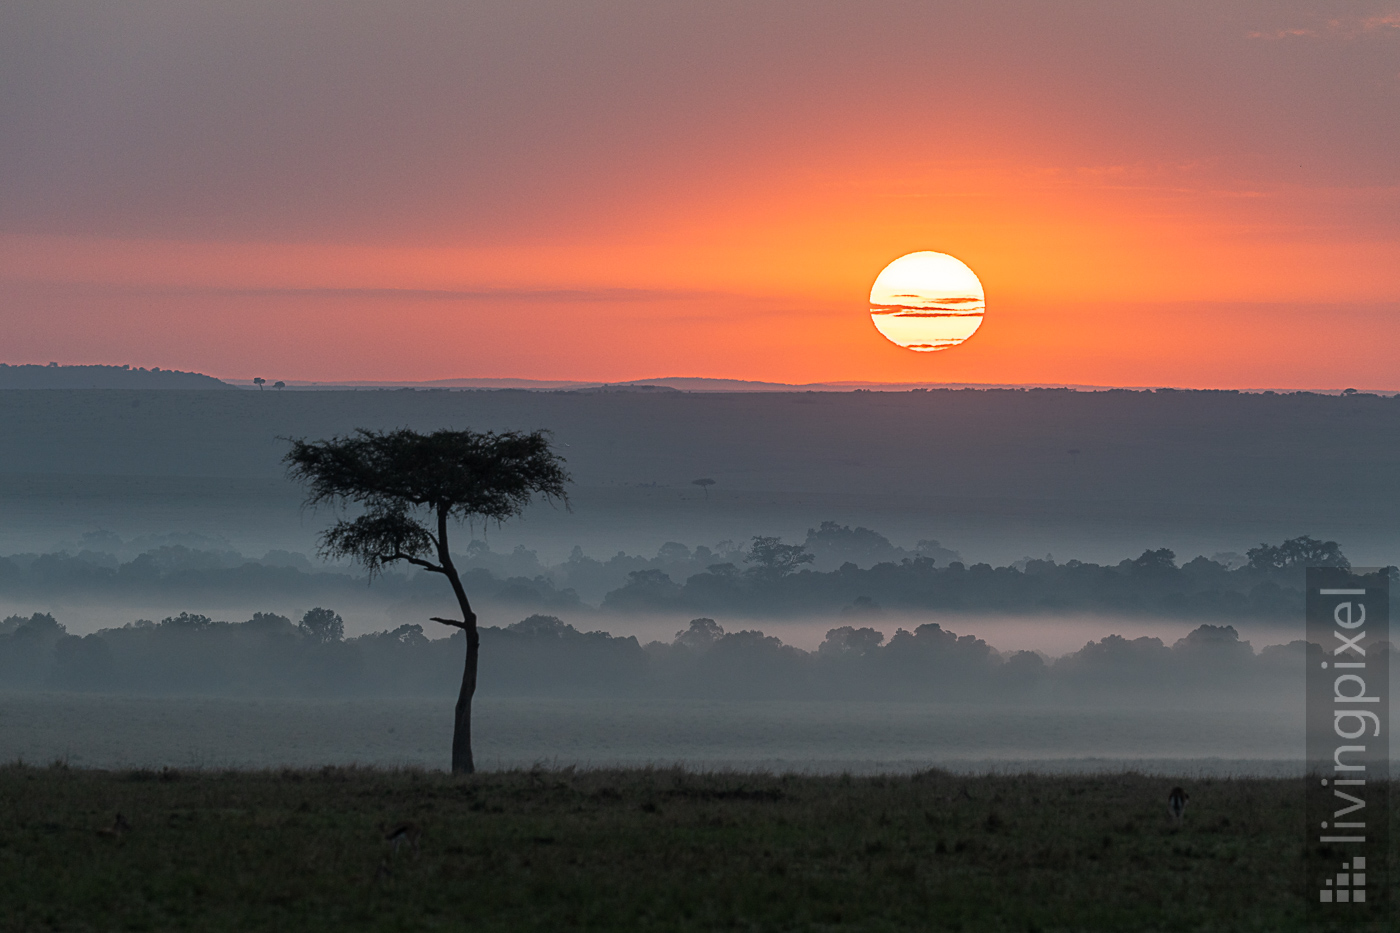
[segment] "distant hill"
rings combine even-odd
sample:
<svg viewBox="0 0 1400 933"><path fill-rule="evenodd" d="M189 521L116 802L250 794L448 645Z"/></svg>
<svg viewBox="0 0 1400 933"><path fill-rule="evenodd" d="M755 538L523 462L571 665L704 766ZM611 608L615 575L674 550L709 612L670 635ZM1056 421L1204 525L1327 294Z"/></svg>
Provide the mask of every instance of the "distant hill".
<svg viewBox="0 0 1400 933"><path fill-rule="evenodd" d="M655 394L678 393L682 390L670 386L649 384L624 383L622 384L611 384L574 389L573 392L583 394L614 394L618 393L643 394Z"/></svg>
<svg viewBox="0 0 1400 933"><path fill-rule="evenodd" d="M0 553L52 548L53 541L103 529L125 536L175 532L222 536L251 549L308 550L310 538L327 520L299 510L303 491L285 478L286 437L324 438L362 428L550 430L572 476L571 510L537 505L502 533L504 546L525 543L561 558L576 544L591 554L654 553L666 542L742 545L752 535L781 536L790 543L826 521L875 529L903 548L935 540L974 561L1004 564L1051 554L1102 563L1151 548L1170 547L1183 561L1305 535L1339 542L1358 565L1400 564L1400 397L1200 391L939 390L894 392L644 392L347 390L281 391L0 390Z"/></svg>
<svg viewBox="0 0 1400 933"><path fill-rule="evenodd" d="M235 388L216 378L199 373L109 365L60 365L51 363L47 365L30 364L12 365L0 364L0 389L230 389Z"/></svg>

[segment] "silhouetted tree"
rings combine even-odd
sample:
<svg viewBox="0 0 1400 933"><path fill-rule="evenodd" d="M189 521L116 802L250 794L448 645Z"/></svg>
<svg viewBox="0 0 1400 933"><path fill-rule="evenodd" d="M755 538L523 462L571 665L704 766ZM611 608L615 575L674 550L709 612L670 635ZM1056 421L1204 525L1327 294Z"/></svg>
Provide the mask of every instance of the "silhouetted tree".
<svg viewBox="0 0 1400 933"><path fill-rule="evenodd" d="M1277 546L1263 544L1246 552L1250 568L1262 571L1287 570L1297 567L1316 566L1350 568L1350 562L1344 555L1336 541L1321 541L1306 535L1287 540Z"/></svg>
<svg viewBox="0 0 1400 933"><path fill-rule="evenodd" d="M896 561L907 555L903 550L894 546L885 536L865 527L850 528L833 521L823 521L817 529L808 529L804 547L812 554L833 565L839 565L847 561L869 564L881 561Z"/></svg>
<svg viewBox="0 0 1400 933"><path fill-rule="evenodd" d="M528 638L538 640L558 641L572 634L578 634L577 630L554 615L535 614L507 627L509 631Z"/></svg>
<svg viewBox="0 0 1400 933"><path fill-rule="evenodd" d="M208 629L215 624L213 620L207 616L182 611L178 616L162 619L160 625L168 629L190 631L202 631Z"/></svg>
<svg viewBox="0 0 1400 933"><path fill-rule="evenodd" d="M855 628L850 625L828 630L825 640L818 648L819 655L827 657L857 657L869 654L877 650L885 638L883 633L869 627Z"/></svg>
<svg viewBox="0 0 1400 933"><path fill-rule="evenodd" d="M286 385L284 381L278 381L274 383L274 388L279 390L283 389Z"/></svg>
<svg viewBox="0 0 1400 933"><path fill-rule="evenodd" d="M716 484L715 480L708 478L700 478L692 481L693 486L694 485L700 486L704 492L706 501L708 500L708 487Z"/></svg>
<svg viewBox="0 0 1400 933"><path fill-rule="evenodd" d="M441 430L426 435L405 429L382 432L361 429L350 435L317 442L294 440L286 458L290 475L308 485L307 505L358 505L364 512L354 519L342 518L321 536L321 552L328 557L349 557L366 566L371 578L391 562L401 561L444 576L452 587L462 619L430 619L465 631L466 654L463 677L455 714L452 760L453 773L473 772L470 725L471 701L476 688L480 639L475 615L449 549L449 520L494 520L498 523L522 513L536 493L568 502L564 487L570 480L562 459L550 449L546 432L482 432Z"/></svg>
<svg viewBox="0 0 1400 933"><path fill-rule="evenodd" d="M275 613L256 612L244 625L248 629L266 633L291 632L296 630L289 618Z"/></svg>
<svg viewBox="0 0 1400 933"><path fill-rule="evenodd" d="M340 615L331 610L318 607L306 612L298 626L303 635L317 643L341 642L344 636L344 624Z"/></svg>
<svg viewBox="0 0 1400 933"><path fill-rule="evenodd" d="M1145 550L1144 553L1130 562L1136 572L1147 573L1163 573L1176 569L1175 559L1176 555L1171 549L1164 548L1153 550Z"/></svg>
<svg viewBox="0 0 1400 933"><path fill-rule="evenodd" d="M814 562L815 558L803 545L783 545L779 537L755 536L745 561L754 565L750 570L753 575L766 579L778 579L794 572L800 565Z"/></svg>
<svg viewBox="0 0 1400 933"><path fill-rule="evenodd" d="M263 377L255 377L252 381L261 391L266 381Z"/></svg>
<svg viewBox="0 0 1400 933"><path fill-rule="evenodd" d="M688 648L695 651L706 651L725 634L723 627L717 623L714 619L703 617L690 620L688 629L676 633L674 644Z"/></svg>

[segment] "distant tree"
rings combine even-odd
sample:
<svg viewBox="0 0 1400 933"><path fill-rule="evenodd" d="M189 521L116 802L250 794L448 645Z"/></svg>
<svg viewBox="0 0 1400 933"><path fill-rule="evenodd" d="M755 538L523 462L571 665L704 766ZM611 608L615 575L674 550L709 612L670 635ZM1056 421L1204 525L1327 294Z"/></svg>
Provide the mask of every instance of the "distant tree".
<svg viewBox="0 0 1400 933"><path fill-rule="evenodd" d="M274 613L256 612L244 625L251 629L264 632L290 631L294 628L289 618Z"/></svg>
<svg viewBox="0 0 1400 933"><path fill-rule="evenodd" d="M0 636L12 634L22 639L41 640L47 638L57 638L66 634L66 628L50 614L37 612L28 618L14 614L0 622Z"/></svg>
<svg viewBox="0 0 1400 933"><path fill-rule="evenodd" d="M1153 550L1145 550L1144 553L1130 562L1136 572L1159 573L1176 569L1175 559L1176 555L1171 549L1164 548Z"/></svg>
<svg viewBox="0 0 1400 933"><path fill-rule="evenodd" d="M318 607L306 612L298 626L303 635L313 642L322 644L342 641L344 636L344 624L340 615L331 610Z"/></svg>
<svg viewBox="0 0 1400 933"><path fill-rule="evenodd" d="M937 539L921 539L916 543L915 551L918 556L925 557L938 562L942 562L945 566L960 559L960 554L953 550L943 547Z"/></svg>
<svg viewBox="0 0 1400 933"><path fill-rule="evenodd" d="M674 644L696 651L706 651L717 641L725 635L724 628L711 618L697 618L690 621L689 626L687 630L676 633Z"/></svg>
<svg viewBox="0 0 1400 933"><path fill-rule="evenodd" d="M165 618L159 623L164 628L192 631L199 631L207 629L214 625L214 621L210 617L199 614L194 614L182 611L178 616Z"/></svg>
<svg viewBox="0 0 1400 933"><path fill-rule="evenodd" d="M665 542L658 550L657 559L672 563L683 563L690 560L691 556L690 549L682 543L676 542Z"/></svg>
<svg viewBox="0 0 1400 933"><path fill-rule="evenodd" d="M266 381L263 377L255 377L252 381L261 391Z"/></svg>
<svg viewBox="0 0 1400 933"><path fill-rule="evenodd" d="M557 641L579 632L555 616L549 615L535 614L507 627L508 631L536 640Z"/></svg>
<svg viewBox="0 0 1400 933"><path fill-rule="evenodd" d="M431 618L435 622L462 629L467 639L463 677L455 712L452 764L454 774L474 771L471 743L471 702L476 688L480 640L476 617L449 550L449 520L502 521L520 515L536 494L567 502L565 487L570 480L562 459L550 449L546 432L481 432L445 430L424 434L405 429L379 432L360 429L352 435L321 441L294 440L285 460L292 477L308 485L307 505L359 506L363 512L353 519L343 518L321 535L321 554L336 558L348 557L366 566L371 579L389 563L402 561L447 578L458 604L462 619Z"/></svg>
<svg viewBox="0 0 1400 933"><path fill-rule="evenodd" d="M1248 559L1244 556L1232 551L1215 552L1210 558L1211 561L1229 570L1234 570L1248 565Z"/></svg>
<svg viewBox="0 0 1400 933"><path fill-rule="evenodd" d="M609 592L604 599L603 608L625 610L656 609L673 607L682 596L682 590L665 571L654 568L628 572L628 583L620 589Z"/></svg>
<svg viewBox="0 0 1400 933"><path fill-rule="evenodd" d="M1312 566L1350 568L1350 562L1344 555L1336 541L1321 541L1306 535L1287 540L1277 546L1262 544L1245 552L1251 569L1263 571L1287 570L1292 568Z"/></svg>
<svg viewBox="0 0 1400 933"><path fill-rule="evenodd" d="M285 388L285 382L280 380L274 383L274 388L280 390Z"/></svg>
<svg viewBox="0 0 1400 933"><path fill-rule="evenodd" d="M405 623L391 632L383 632L370 636L382 642L387 642L394 645L420 647L429 644L430 640L425 636L422 625Z"/></svg>
<svg viewBox="0 0 1400 933"><path fill-rule="evenodd" d="M754 536L745 563L753 564L750 573L759 578L772 580L779 579L796 571L801 565L814 562L815 558L803 545L783 545L779 537Z"/></svg>
<svg viewBox="0 0 1400 933"><path fill-rule="evenodd" d="M715 485L716 481L710 478L700 478L692 481L693 486L694 485L700 486L704 492L706 501L708 500L708 487Z"/></svg>
<svg viewBox="0 0 1400 933"><path fill-rule="evenodd" d="M824 641L818 648L819 655L827 657L841 657L862 656L874 652L886 638L883 633L869 627L855 628L851 626L844 626L829 630Z"/></svg>
<svg viewBox="0 0 1400 933"><path fill-rule="evenodd" d="M864 527L851 528L832 521L823 521L817 529L808 529L804 547L815 556L836 565L848 561L867 564L883 561L895 561L904 556L905 552L895 546L882 534Z"/></svg>

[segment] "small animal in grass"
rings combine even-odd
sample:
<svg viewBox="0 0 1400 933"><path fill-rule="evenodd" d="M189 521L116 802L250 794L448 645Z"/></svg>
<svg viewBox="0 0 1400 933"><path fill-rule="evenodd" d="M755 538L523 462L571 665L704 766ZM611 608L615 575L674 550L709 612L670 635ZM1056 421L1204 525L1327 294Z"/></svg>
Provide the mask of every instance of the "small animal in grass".
<svg viewBox="0 0 1400 933"><path fill-rule="evenodd" d="M407 844L416 855L419 851L419 845L421 838L421 829L414 822L401 822L386 830L384 836L385 840L391 844L394 853L398 852L401 845Z"/></svg>
<svg viewBox="0 0 1400 933"><path fill-rule="evenodd" d="M1174 787L1169 793L1167 805L1169 813L1175 824L1180 825L1183 819L1189 796L1181 787Z"/></svg>
<svg viewBox="0 0 1400 933"><path fill-rule="evenodd" d="M111 827L97 830L97 835L110 838L117 838L131 830L131 826L121 813L117 813L114 821Z"/></svg>

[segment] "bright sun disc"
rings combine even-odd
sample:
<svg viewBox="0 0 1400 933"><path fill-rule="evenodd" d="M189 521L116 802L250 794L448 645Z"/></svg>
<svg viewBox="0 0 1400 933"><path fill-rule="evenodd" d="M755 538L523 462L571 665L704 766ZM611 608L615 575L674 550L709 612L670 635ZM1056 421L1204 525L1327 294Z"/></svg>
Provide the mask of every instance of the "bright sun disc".
<svg viewBox="0 0 1400 933"><path fill-rule="evenodd" d="M981 282L967 265L950 255L928 250L905 255L890 263L878 276L871 290L870 307L872 322L882 335L899 346L919 352L932 352L957 346L972 336L980 326L984 312L984 292Z"/></svg>

